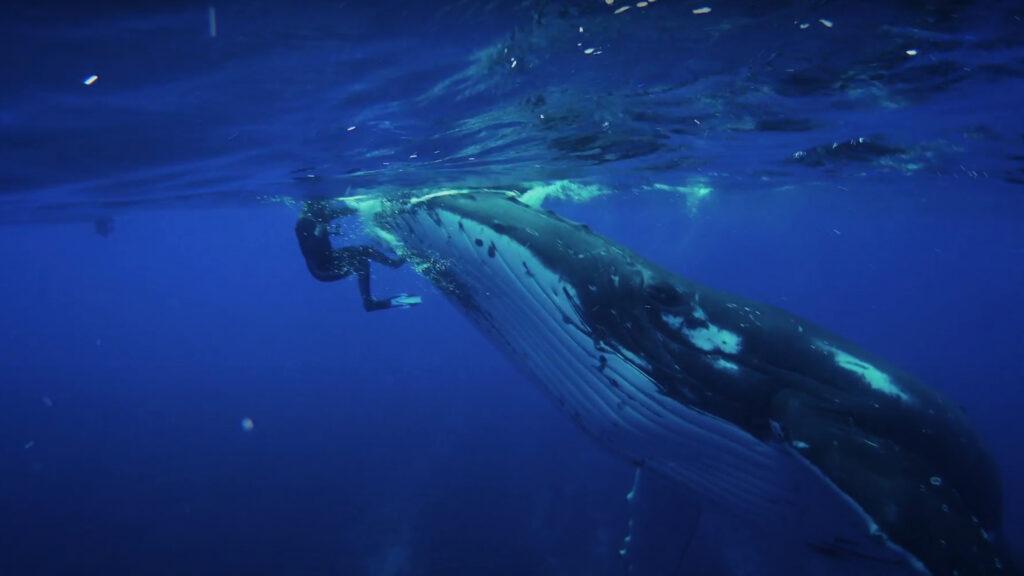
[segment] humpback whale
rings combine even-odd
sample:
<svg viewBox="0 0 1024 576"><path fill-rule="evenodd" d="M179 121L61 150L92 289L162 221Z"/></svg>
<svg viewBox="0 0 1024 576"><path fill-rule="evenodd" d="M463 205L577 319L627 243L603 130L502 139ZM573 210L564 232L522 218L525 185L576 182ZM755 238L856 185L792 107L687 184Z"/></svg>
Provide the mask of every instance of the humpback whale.
<svg viewBox="0 0 1024 576"><path fill-rule="evenodd" d="M539 383L549 397L585 431L610 450L683 485L710 505L759 529L769 537L778 518L815 526L807 552L865 559L857 574L993 575L1014 573L1000 541L1001 487L997 469L959 407L906 374L839 337L781 309L710 289L674 274L579 224L521 202L516 193L492 190L455 190L359 204L369 229L410 261ZM812 493L827 494L832 507L802 505Z"/></svg>

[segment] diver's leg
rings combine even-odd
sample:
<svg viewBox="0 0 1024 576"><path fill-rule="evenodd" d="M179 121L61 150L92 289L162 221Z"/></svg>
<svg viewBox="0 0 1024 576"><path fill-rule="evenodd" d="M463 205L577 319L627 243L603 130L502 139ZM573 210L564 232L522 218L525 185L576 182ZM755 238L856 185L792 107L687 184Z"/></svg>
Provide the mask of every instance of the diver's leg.
<svg viewBox="0 0 1024 576"><path fill-rule="evenodd" d="M370 267L369 260L361 257L358 262L354 267L357 275L359 289L364 309L369 312L386 309L392 306L390 299L386 300L377 300L372 297L370 286Z"/></svg>
<svg viewBox="0 0 1024 576"><path fill-rule="evenodd" d="M421 303L421 299L417 296L402 294L384 299L375 299L372 295L370 281L370 258L367 251L371 251L391 262L395 261L378 251L365 246L352 246L338 249L334 251L334 258L339 268L344 267L344 269L357 275L359 289L364 309L368 311L382 310L394 307L407 307Z"/></svg>
<svg viewBox="0 0 1024 576"><path fill-rule="evenodd" d="M359 254L362 258L380 263L392 268L398 268L406 262L400 258L393 258L382 252L370 246L362 245L360 246L354 246L350 247L354 253Z"/></svg>

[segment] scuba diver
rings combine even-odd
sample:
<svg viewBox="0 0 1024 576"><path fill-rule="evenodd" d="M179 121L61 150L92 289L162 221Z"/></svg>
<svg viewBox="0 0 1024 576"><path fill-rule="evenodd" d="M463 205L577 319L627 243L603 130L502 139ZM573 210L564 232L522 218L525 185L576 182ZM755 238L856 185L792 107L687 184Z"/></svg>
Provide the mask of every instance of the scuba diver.
<svg viewBox="0 0 1024 576"><path fill-rule="evenodd" d="M341 280L355 273L357 277L364 310L374 311L392 308L405 308L421 303L420 296L402 294L384 299L373 299L370 290L370 260L374 261L392 268L400 267L405 261L389 256L370 246L362 245L334 248L331 243L329 225L333 220L355 214L355 209L343 206L333 206L322 200L306 201L296 225L295 230L300 249L306 261L310 273L319 281L326 282Z"/></svg>

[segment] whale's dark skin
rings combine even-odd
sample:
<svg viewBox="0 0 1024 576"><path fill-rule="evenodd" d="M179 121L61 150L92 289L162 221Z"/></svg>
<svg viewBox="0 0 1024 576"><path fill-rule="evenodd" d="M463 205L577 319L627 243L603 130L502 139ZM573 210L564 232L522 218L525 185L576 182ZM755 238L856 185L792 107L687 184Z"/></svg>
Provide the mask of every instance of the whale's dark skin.
<svg viewBox="0 0 1024 576"><path fill-rule="evenodd" d="M416 234L412 229L402 230L402 212L443 210L486 226L528 248L542 263L578 289L579 309L595 342L614 342L643 358L662 393L679 403L724 419L764 442L786 442L864 510L890 540L918 558L933 575L976 575L1015 574L997 537L1001 527L1001 485L995 465L959 408L939 394L853 345L781 309L712 290L678 276L578 224L520 202L512 195L485 191L397 203L377 216L379 222L401 234ZM681 319L687 329L724 328L740 336L743 348L727 358L737 368L728 373L708 362L708 354L666 321L666 315ZM840 365L829 349L839 349L885 374L900 394L869 387L861 374ZM439 267L426 271L438 285L471 313L486 314L474 301L474 296Z"/></svg>

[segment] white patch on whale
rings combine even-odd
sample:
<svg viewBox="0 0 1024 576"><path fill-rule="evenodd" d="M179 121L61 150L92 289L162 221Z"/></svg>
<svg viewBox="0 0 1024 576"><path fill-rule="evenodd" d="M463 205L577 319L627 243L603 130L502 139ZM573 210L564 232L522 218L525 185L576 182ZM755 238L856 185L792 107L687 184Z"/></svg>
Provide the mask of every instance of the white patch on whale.
<svg viewBox="0 0 1024 576"><path fill-rule="evenodd" d="M735 363L731 361L724 358L719 357L715 357L711 362L714 367L720 370L728 372L735 373L739 371L739 366Z"/></svg>
<svg viewBox="0 0 1024 576"><path fill-rule="evenodd" d="M619 347L617 352L636 367L643 371L648 371L652 369L648 362L625 347Z"/></svg>
<svg viewBox="0 0 1024 576"><path fill-rule="evenodd" d="M741 349L741 339L739 335L710 323L702 311L698 306L695 316L700 317L706 322L708 326L691 329L686 326L682 318L673 314L663 313L662 318L671 328L680 332L688 338L694 346L706 352L722 352L728 354L738 354Z"/></svg>
<svg viewBox="0 0 1024 576"><path fill-rule="evenodd" d="M825 342L818 340L817 345L832 355L837 365L860 376L872 389L901 400L909 401L911 397L894 383L891 377L874 366Z"/></svg>
<svg viewBox="0 0 1024 576"><path fill-rule="evenodd" d="M741 348L741 340L739 335L711 324L706 327L702 327L694 329L684 329L683 331L695 346L702 350L710 352L715 351L720 351L729 354L738 354Z"/></svg>

